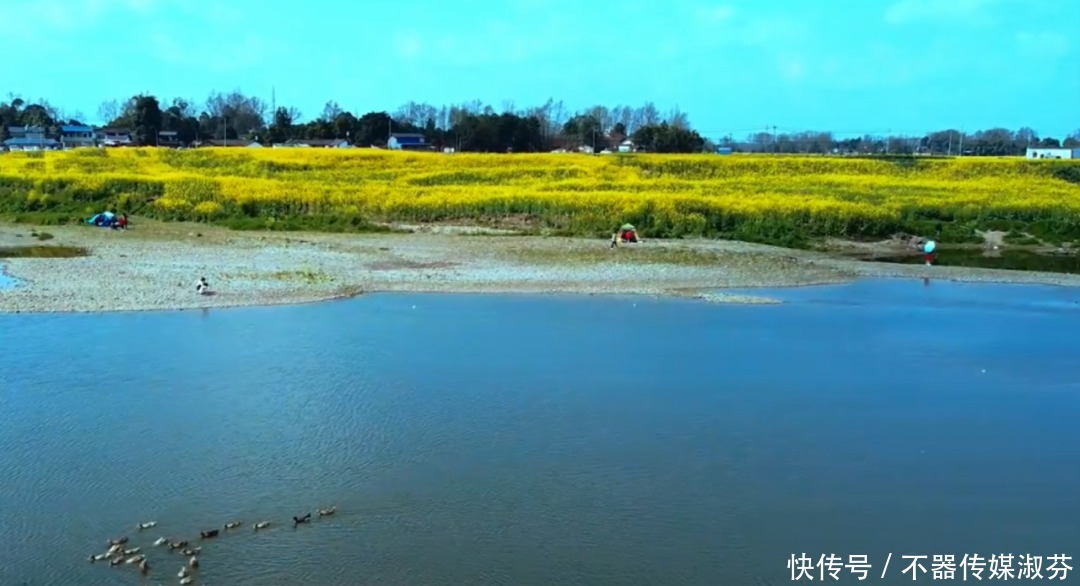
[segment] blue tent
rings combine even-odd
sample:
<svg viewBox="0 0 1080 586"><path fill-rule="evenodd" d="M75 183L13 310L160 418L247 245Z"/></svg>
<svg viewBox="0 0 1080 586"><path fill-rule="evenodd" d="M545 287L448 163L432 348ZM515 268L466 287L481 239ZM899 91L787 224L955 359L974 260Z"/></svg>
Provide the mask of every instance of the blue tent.
<svg viewBox="0 0 1080 586"><path fill-rule="evenodd" d="M106 211L93 216L87 220L88 224L105 227L112 226L116 220L116 216L112 212Z"/></svg>

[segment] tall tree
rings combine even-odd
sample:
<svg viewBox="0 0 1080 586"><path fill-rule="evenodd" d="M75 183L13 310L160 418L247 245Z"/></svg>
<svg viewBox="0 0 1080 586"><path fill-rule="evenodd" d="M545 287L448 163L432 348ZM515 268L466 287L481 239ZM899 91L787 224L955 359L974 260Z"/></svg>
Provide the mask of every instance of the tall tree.
<svg viewBox="0 0 1080 586"><path fill-rule="evenodd" d="M163 117L159 102L156 97L148 95L139 95L132 98L133 122L133 138L136 143L142 145L156 145L158 134L161 130Z"/></svg>

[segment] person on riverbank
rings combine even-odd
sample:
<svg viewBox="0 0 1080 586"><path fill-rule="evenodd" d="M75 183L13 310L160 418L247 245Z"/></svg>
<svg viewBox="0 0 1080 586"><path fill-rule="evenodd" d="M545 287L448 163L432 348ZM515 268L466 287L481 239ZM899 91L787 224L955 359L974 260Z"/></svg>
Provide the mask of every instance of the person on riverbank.
<svg viewBox="0 0 1080 586"><path fill-rule="evenodd" d="M935 256L936 244L933 240L929 240L923 245L924 260L927 267L932 266L935 260Z"/></svg>
<svg viewBox="0 0 1080 586"><path fill-rule="evenodd" d="M613 235L610 247L614 248L621 243L636 243L640 241L636 228L630 224L623 224Z"/></svg>
<svg viewBox="0 0 1080 586"><path fill-rule="evenodd" d="M205 295L209 294L209 284L205 277L200 277L196 285L196 292L199 294Z"/></svg>

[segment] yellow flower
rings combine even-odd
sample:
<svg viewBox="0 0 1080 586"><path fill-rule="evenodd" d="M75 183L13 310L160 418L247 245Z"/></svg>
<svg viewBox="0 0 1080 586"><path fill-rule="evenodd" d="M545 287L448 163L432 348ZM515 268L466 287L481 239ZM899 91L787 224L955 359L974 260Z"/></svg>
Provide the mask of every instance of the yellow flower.
<svg viewBox="0 0 1080 586"><path fill-rule="evenodd" d="M898 162L879 159L800 156L633 155L517 154L513 155L413 153L364 149L266 149L163 150L159 149L84 150L38 154L10 153L0 156L0 199L5 207L31 206L35 209L98 202L177 219L205 219L240 216L275 218L315 215L361 217L369 220L454 221L513 219L580 233L604 233L629 220L653 235L718 235L742 237L751 234L801 232L810 235L887 234L904 226L931 223L1037 222L1080 231L1080 185L1066 180L1072 161L1033 161L1015 158L909 159Z"/></svg>

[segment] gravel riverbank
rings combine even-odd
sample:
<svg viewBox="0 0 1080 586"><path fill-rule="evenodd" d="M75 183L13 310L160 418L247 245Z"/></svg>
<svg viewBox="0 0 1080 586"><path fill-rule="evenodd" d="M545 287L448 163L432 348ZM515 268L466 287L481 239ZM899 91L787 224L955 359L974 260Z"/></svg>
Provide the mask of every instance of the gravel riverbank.
<svg viewBox="0 0 1080 586"><path fill-rule="evenodd" d="M142 222L127 232L76 226L46 228L53 238L39 243L28 226L0 226L0 246L55 245L85 247L90 255L76 258L0 258L7 274L17 280L16 287L0 287L0 312L87 312L178 309L310 302L380 291L437 292L627 294L686 296L721 303L775 303L766 297L717 293L724 288L782 287L843 282L860 277L900 277L1080 286L1080 276L1055 274L867 263L814 253L727 241L652 241L611 250L604 240L482 235L447 228L409 234L356 235L234 232L200 225ZM206 276L216 294L210 296L196 295L194 286L199 276Z"/></svg>

